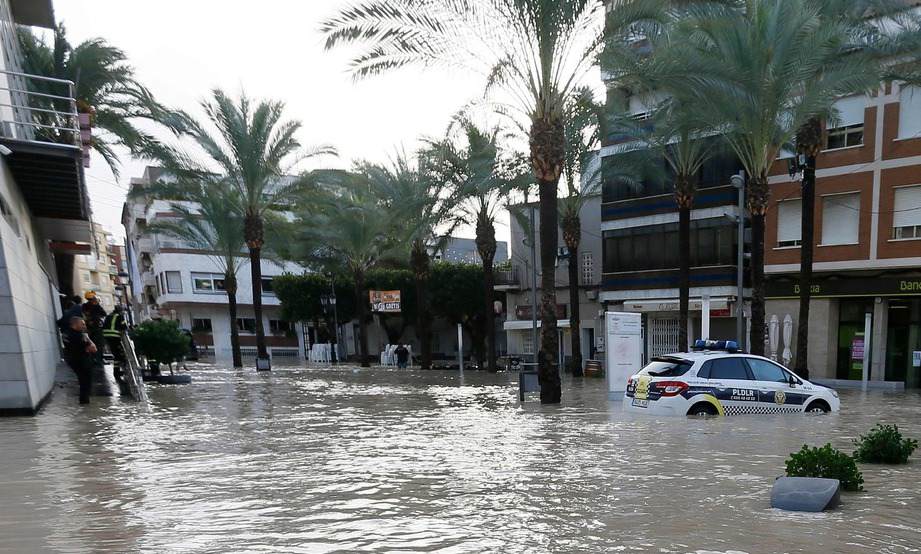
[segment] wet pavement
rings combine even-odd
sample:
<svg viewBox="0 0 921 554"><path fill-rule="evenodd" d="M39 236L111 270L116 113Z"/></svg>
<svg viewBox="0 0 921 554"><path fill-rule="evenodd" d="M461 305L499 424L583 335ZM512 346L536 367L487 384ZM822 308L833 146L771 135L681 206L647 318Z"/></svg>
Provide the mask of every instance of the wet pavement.
<svg viewBox="0 0 921 554"><path fill-rule="evenodd" d="M75 386L60 388L39 417L0 419L0 552L587 552L916 552L921 550L921 456L907 466L863 466L866 493L845 493L839 511L817 514L790 514L769 508L771 481L783 473L784 459L804 444L831 443L850 452L850 440L879 422L896 422L907 435L921 439L921 394L843 391L841 414L819 415L738 416L720 419L656 418L623 414L619 403L607 401L601 379L565 383L563 406L517 403L516 375L427 371L279 368L267 374L199 366L190 386L150 386L150 407L99 397L89 408L77 406Z"/></svg>

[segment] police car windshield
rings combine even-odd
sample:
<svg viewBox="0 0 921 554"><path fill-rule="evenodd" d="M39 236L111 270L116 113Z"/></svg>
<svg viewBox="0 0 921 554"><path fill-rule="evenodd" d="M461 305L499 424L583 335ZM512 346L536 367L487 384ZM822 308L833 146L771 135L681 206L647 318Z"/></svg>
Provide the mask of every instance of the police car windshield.
<svg viewBox="0 0 921 554"><path fill-rule="evenodd" d="M692 362L681 358L661 357L654 357L640 372L640 374L658 377L675 377L683 375L689 371L693 364Z"/></svg>

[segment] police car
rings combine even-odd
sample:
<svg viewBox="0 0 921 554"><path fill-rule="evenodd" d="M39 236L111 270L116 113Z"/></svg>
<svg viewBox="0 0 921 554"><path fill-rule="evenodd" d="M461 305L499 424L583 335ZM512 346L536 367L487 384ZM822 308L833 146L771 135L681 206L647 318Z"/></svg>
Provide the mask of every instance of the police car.
<svg viewBox="0 0 921 554"><path fill-rule="evenodd" d="M624 410L662 415L712 415L765 414L838 411L840 407L838 395L834 390L804 380L770 359L740 352L733 341L697 341L692 352L672 354L653 358L647 366L628 379L625 395Z"/></svg>

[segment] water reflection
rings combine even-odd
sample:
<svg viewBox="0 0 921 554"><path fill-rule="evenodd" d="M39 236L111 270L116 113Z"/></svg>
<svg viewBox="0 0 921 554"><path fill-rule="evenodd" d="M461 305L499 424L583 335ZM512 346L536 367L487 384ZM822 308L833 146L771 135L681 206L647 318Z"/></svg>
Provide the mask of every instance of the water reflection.
<svg viewBox="0 0 921 554"><path fill-rule="evenodd" d="M57 551L229 552L234 551L335 552L365 551L524 552L698 551L789 552L911 552L921 546L919 466L864 466L867 493L845 496L841 511L810 515L779 512L768 508L769 489L787 454L803 445L829 442L849 450L850 439L880 420L897 422L910 436L921 437L921 394L843 393L843 413L829 416L759 416L709 420L652 418L621 413L619 404L606 401L601 382L588 380L569 386L562 408L517 403L514 375L373 370L280 368L270 373L200 367L191 386L151 387L149 409L102 398L87 410L77 407L71 392L61 390L39 418L0 419L0 537L0 552Z"/></svg>

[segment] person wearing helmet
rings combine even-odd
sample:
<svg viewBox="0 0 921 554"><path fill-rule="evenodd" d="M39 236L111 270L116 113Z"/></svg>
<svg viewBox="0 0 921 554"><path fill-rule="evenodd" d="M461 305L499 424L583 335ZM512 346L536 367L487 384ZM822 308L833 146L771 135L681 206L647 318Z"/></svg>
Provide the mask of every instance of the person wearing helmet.
<svg viewBox="0 0 921 554"><path fill-rule="evenodd" d="M120 382L123 380L123 371L127 362L122 345L122 334L127 328L127 324L124 317L121 306L116 305L111 313L105 318L103 328L103 334L109 349L114 359L113 373L116 380Z"/></svg>
<svg viewBox="0 0 921 554"><path fill-rule="evenodd" d="M100 367L104 366L103 351L101 346L105 341L103 333L104 322L107 315L104 309L100 304L95 292L93 291L87 291L84 296L86 300L82 307L83 317L86 322L88 333L90 338L94 344L98 345L94 355L96 365Z"/></svg>

